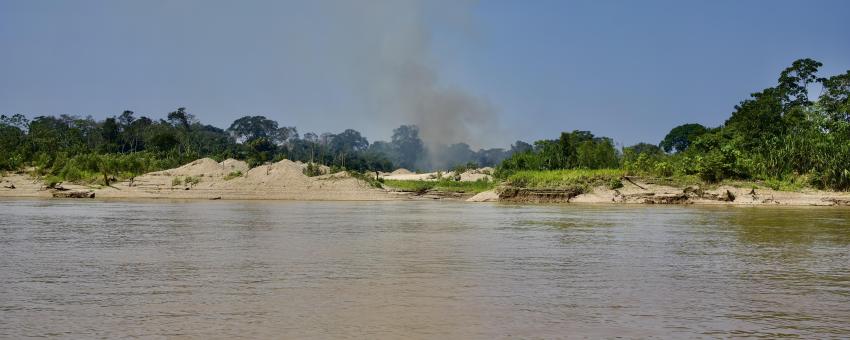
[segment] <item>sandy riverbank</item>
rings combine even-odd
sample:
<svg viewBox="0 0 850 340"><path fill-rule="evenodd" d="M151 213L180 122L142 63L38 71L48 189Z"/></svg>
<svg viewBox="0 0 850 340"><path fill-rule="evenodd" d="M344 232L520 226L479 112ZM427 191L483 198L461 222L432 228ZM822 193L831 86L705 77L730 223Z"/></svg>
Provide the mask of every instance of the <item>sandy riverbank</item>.
<svg viewBox="0 0 850 340"><path fill-rule="evenodd" d="M480 202L562 203L647 204L691 204L714 205L766 206L784 205L789 206L850 206L850 193L809 190L796 192L778 191L767 188L748 188L728 186L721 186L710 188L703 188L698 186L676 187L655 184L637 179L623 181L623 188L611 189L604 186L595 187L587 193L576 193L569 190L544 189L503 188L478 194L470 198L469 201Z"/></svg>
<svg viewBox="0 0 850 340"><path fill-rule="evenodd" d="M458 174L452 171L437 171L425 173L415 173L405 169L398 169L390 173L380 173L379 177L383 179L390 180L417 181L438 181L444 179L448 179L466 182L472 182L480 180L493 180L492 174L495 169L488 167L475 169L470 169Z"/></svg>
<svg viewBox="0 0 850 340"><path fill-rule="evenodd" d="M406 195L372 187L364 181L352 177L345 173L341 173L309 177L303 173L304 164L285 160L272 164L249 168L245 162L230 159L219 163L207 157L174 169L153 172L137 177L132 180L116 182L107 187L62 183L60 190L46 188L43 182L23 174L12 174L2 177L0 188L0 196L37 197L53 197L57 194L62 195L66 192L91 192L98 198L165 198L188 199L257 199L280 200L392 200L402 198Z"/></svg>
<svg viewBox="0 0 850 340"><path fill-rule="evenodd" d="M205 157L177 168L149 173L127 181L114 182L109 187L64 183L55 188L47 188L44 182L25 174L8 173L0 177L0 197L41 197L45 198L68 196L106 198L222 199L275 200L367 200L449 199L476 202L570 203L647 204L777 205L804 206L850 206L850 193L809 190L797 192L774 191L768 188L743 188L728 186L709 188L692 187L682 188L656 184L638 179L624 180L622 189L611 189L601 186L584 193L555 189L531 189L504 187L474 195L469 194L433 192L421 193L400 192L389 188L375 188L368 183L343 172L310 177L304 174L305 164L287 160L251 168L244 162L231 159L219 162ZM408 180L435 180L437 173L415 174L402 169L392 173L380 174L383 179ZM490 169L477 169L460 174L458 180L472 181L484 178L490 179Z"/></svg>

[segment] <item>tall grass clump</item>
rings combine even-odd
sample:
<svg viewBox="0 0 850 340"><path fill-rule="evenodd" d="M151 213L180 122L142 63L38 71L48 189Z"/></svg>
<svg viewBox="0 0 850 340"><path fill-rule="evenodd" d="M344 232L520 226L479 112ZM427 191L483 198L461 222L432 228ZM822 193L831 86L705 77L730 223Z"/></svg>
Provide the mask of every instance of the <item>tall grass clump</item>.
<svg viewBox="0 0 850 340"><path fill-rule="evenodd" d="M530 170L517 171L505 178L506 184L516 187L525 188L550 189L570 189L579 186L590 188L598 186L616 186L616 182L625 175L625 171L621 169L568 169L566 170L544 170L540 171Z"/></svg>
<svg viewBox="0 0 850 340"><path fill-rule="evenodd" d="M232 172L231 172L224 177L224 180L229 180L240 177L244 174L240 171L234 171Z"/></svg>
<svg viewBox="0 0 850 340"><path fill-rule="evenodd" d="M483 179L475 181L458 181L447 179L439 180L384 180L384 184L388 187L401 191L409 192L424 193L431 190L435 191L465 193L479 193L485 191L492 190L495 186L495 182L489 180Z"/></svg>

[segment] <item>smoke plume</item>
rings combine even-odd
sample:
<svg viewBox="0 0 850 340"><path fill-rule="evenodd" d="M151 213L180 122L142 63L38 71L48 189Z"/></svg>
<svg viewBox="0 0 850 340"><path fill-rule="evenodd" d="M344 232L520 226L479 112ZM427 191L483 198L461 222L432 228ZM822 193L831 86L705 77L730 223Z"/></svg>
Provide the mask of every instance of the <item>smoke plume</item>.
<svg viewBox="0 0 850 340"><path fill-rule="evenodd" d="M474 147L491 146L500 141L498 118L492 105L485 100L471 94L463 89L445 83L432 52L430 27L440 25L441 31L450 32L458 39L473 39L469 32L470 16L474 3L462 1L447 1L441 2L406 0L343 1L346 7L336 12L340 19L346 21L353 31L362 36L352 38L364 42L365 46L352 46L363 51L353 57L358 58L356 79L367 106L376 115L377 123L385 125L390 129L402 124L415 124L419 126L421 137L430 150L434 150L436 145L464 142Z"/></svg>

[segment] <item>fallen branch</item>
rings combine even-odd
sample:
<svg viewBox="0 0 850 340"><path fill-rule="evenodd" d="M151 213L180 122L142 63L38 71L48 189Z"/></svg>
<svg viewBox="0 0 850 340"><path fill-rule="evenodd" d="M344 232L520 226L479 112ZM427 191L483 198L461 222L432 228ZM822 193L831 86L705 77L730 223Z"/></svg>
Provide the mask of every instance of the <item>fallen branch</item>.
<svg viewBox="0 0 850 340"><path fill-rule="evenodd" d="M627 176L623 176L623 179L627 180L630 183L634 185L643 190L647 190L647 189L639 185L633 181Z"/></svg>

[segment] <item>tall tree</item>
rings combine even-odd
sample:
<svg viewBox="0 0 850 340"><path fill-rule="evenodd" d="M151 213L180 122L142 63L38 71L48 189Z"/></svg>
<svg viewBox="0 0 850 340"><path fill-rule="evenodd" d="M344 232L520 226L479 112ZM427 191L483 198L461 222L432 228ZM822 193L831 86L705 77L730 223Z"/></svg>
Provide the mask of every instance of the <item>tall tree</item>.
<svg viewBox="0 0 850 340"><path fill-rule="evenodd" d="M680 152L687 150L690 145L700 136L706 133L708 129L702 125L693 123L694 124L685 124L674 127L664 138L659 145L664 151L669 153L673 151Z"/></svg>
<svg viewBox="0 0 850 340"><path fill-rule="evenodd" d="M813 83L821 80L816 74L818 70L823 64L815 60L806 58L794 61L791 66L781 72L778 82L778 88L781 94L786 109L792 106L802 106L811 105L808 96L808 86Z"/></svg>
<svg viewBox="0 0 850 340"><path fill-rule="evenodd" d="M191 128L191 124L194 120L194 116L188 113L184 107L179 107L176 111L170 112L167 116L168 121L175 127L179 127L188 132Z"/></svg>
<svg viewBox="0 0 850 340"><path fill-rule="evenodd" d="M415 169L419 160L423 158L424 152L424 145L422 141L419 137L419 128L415 125L403 125L398 128L394 129L391 142L398 156L397 162L399 166L406 168Z"/></svg>
<svg viewBox="0 0 850 340"><path fill-rule="evenodd" d="M278 124L276 121L269 119L264 116L244 116L234 121L227 130L230 133L240 142L247 142L259 138L274 138L278 132Z"/></svg>

